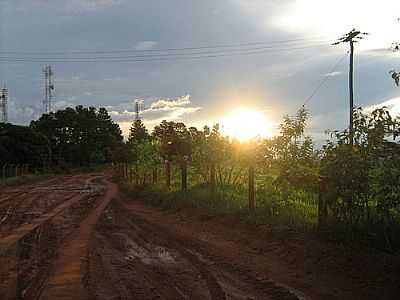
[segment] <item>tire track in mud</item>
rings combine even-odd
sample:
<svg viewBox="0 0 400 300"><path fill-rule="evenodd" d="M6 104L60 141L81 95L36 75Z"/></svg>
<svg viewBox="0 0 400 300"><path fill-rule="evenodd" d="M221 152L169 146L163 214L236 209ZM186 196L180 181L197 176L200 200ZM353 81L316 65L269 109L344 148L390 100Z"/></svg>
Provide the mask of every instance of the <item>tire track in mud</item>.
<svg viewBox="0 0 400 300"><path fill-rule="evenodd" d="M93 229L104 210L117 194L117 187L113 184L107 183L107 190L104 196L102 196L99 204L93 209L90 212L80 224L78 229L69 236L71 237L65 240L59 249L59 254L50 277L47 281L37 299L72 299L76 300L88 298L87 291L84 285L85 279L85 268L88 252L88 245Z"/></svg>
<svg viewBox="0 0 400 300"><path fill-rule="evenodd" d="M221 258L209 254L203 241L178 234L162 226L162 222L156 224L141 216L141 212L135 210L135 208L118 201L107 211L98 225L96 242L92 245L103 250L94 250L94 256L100 257L107 252L107 257L113 257L115 261L120 257L133 256L127 262L136 270L141 270L143 285L150 282L154 287L155 291L162 295L160 299L228 299L272 299L287 300L306 299L299 296L289 288L264 278L254 278L243 270ZM103 272L113 269L113 273L118 273L123 267L123 261L114 264L110 263L97 265L97 269L104 268ZM130 294L131 298L122 297L116 292L106 297L121 297L121 299L152 299L158 295L151 289L146 296L139 297L135 294ZM169 265L163 262L161 257L151 254L158 251L155 249L162 249L173 258L174 263ZM180 264L182 269L193 270L191 274L181 277L173 273ZM207 292L200 292L201 296L190 294L190 289L195 290L200 288L193 283L204 282L201 288ZM91 274L92 280L89 284L93 292L96 288L95 274ZM125 284L121 278L116 278L112 280L123 285ZM131 279L137 280L137 274L130 272ZM171 290L178 290L180 294L171 295ZM109 299L98 295L92 299ZM183 288L179 281L183 281L187 288ZM167 289L161 283L167 281ZM129 291L129 285L124 287Z"/></svg>
<svg viewBox="0 0 400 300"><path fill-rule="evenodd" d="M11 216L16 219L17 223L12 222L8 225L17 225L6 230L5 227L0 237L0 299L36 299L41 287L45 283L61 242L68 237L75 227L86 216L89 211L93 210L101 191L99 185L93 185L99 176L87 175L78 175L63 181L67 184L62 191L52 192L52 188L63 186L43 184L39 185L42 190L38 193L31 193L28 198L21 198L23 205L17 209L22 213ZM31 214L32 210L37 210L37 214ZM70 189L72 182L75 190ZM23 217L28 212L28 218Z"/></svg>

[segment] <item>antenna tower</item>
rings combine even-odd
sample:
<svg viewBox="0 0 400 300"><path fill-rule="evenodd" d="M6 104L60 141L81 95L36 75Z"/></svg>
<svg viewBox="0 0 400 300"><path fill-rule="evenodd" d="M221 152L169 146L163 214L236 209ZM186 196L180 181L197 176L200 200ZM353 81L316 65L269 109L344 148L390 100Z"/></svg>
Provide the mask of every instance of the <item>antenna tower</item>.
<svg viewBox="0 0 400 300"><path fill-rule="evenodd" d="M50 113L52 110L52 103L53 97L54 85L52 76L54 75L51 65L47 65L43 68L43 72L45 77L45 96L43 101L44 109L44 113Z"/></svg>
<svg viewBox="0 0 400 300"><path fill-rule="evenodd" d="M141 120L140 116L140 112L143 110L143 101L139 100L135 100L135 121L140 120Z"/></svg>
<svg viewBox="0 0 400 300"><path fill-rule="evenodd" d="M0 91L0 122L7 123L8 121L8 89L4 86Z"/></svg>

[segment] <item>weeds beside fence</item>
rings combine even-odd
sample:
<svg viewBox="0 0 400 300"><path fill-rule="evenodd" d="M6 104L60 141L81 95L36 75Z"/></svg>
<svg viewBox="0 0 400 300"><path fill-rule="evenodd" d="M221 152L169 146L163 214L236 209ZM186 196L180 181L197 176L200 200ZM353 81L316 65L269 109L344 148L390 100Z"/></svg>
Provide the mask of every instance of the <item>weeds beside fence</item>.
<svg viewBox="0 0 400 300"><path fill-rule="evenodd" d="M1 166L0 167L1 176L0 178L3 180L10 178L23 176L29 174L29 165L25 164L5 164Z"/></svg>
<svg viewBox="0 0 400 300"><path fill-rule="evenodd" d="M333 209L330 205L324 185L324 181L320 180L321 189L317 192L291 189L282 197L282 191L266 182L266 174L256 173L254 185L255 193L255 208L251 209L249 204L248 181L246 177L240 184L217 185L214 192L209 183L202 182L195 169L188 166L188 182L186 190L182 190L180 171L179 165L171 168L170 186L168 188L165 170L157 168L157 181L152 181L154 170L137 174L135 165L123 164L115 164L113 173L122 180L122 185L126 192L139 199L143 199L150 204L169 209L194 208L204 211L211 215L236 217L239 221L255 224L264 224L277 225L308 232L320 232L327 237L365 244L368 246L390 251L398 251L398 239L395 234L400 228L400 221L392 225L390 237L385 235L378 223L355 227L347 227L341 222L337 222Z"/></svg>

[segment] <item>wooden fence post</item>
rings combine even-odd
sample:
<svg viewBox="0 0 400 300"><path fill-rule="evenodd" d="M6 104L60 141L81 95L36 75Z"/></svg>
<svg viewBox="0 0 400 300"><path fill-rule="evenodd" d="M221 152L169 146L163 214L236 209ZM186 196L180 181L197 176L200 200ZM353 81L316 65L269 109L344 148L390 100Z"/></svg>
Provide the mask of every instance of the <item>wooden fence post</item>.
<svg viewBox="0 0 400 300"><path fill-rule="evenodd" d="M323 229L326 228L328 215L328 210L326 198L327 190L327 185L326 178L325 178L321 176L319 179L319 184L318 205L318 225L319 229Z"/></svg>
<svg viewBox="0 0 400 300"><path fill-rule="evenodd" d="M181 190L183 191L187 191L187 159L185 158L184 157L181 163Z"/></svg>
<svg viewBox="0 0 400 300"><path fill-rule="evenodd" d="M169 160L166 160L165 162L166 178L166 186L168 190L170 189L171 185L171 165Z"/></svg>
<svg viewBox="0 0 400 300"><path fill-rule="evenodd" d="M140 181L139 174L139 167L137 161L135 164L135 185L138 186L139 184L139 179Z"/></svg>
<svg viewBox="0 0 400 300"><path fill-rule="evenodd" d="M158 175L157 177L158 174L156 173L158 172L157 167L154 167L153 170L153 184L157 184L158 177L157 179Z"/></svg>
<svg viewBox="0 0 400 300"><path fill-rule="evenodd" d="M2 168L2 178L5 179L6 177L6 172L7 164L4 164Z"/></svg>
<svg viewBox="0 0 400 300"><path fill-rule="evenodd" d="M249 209L252 211L254 211L255 207L255 169L253 163L249 168Z"/></svg>
<svg viewBox="0 0 400 300"><path fill-rule="evenodd" d="M212 199L215 199L216 193L216 170L215 165L216 164L212 163L210 169L210 192Z"/></svg>

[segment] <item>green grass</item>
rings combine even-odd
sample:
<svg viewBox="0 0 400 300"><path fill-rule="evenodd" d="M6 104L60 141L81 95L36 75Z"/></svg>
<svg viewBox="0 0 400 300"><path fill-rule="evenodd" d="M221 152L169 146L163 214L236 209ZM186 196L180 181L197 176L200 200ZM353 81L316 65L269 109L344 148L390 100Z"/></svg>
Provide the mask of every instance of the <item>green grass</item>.
<svg viewBox="0 0 400 300"><path fill-rule="evenodd" d="M257 208L252 212L248 208L247 190L243 187L224 186L219 188L214 198L211 196L207 185L201 184L191 186L188 191L184 192L175 190L169 191L161 186L155 186L151 185L138 187L125 182L120 182L121 187L125 193L135 199L142 200L154 206L160 207L164 209L173 209L192 208L200 210L211 216L219 216L235 218L241 222L260 225L265 224L277 224L309 230L315 229L317 224L317 207L314 201L308 200L308 202L300 199L283 204L282 202L276 201L273 197L269 198L265 193L257 193ZM296 196L305 198L310 196L303 193Z"/></svg>

